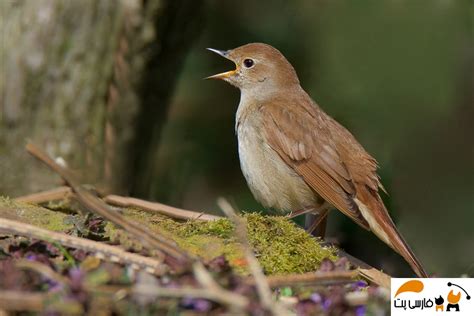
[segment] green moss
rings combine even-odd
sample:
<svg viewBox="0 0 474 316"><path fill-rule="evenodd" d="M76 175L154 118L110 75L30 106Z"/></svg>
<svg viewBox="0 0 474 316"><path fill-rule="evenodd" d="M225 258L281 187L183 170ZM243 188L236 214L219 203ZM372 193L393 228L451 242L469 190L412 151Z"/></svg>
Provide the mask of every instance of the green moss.
<svg viewBox="0 0 474 316"><path fill-rule="evenodd" d="M122 229L118 229L115 225L108 221L104 228L105 233L104 237L109 239L113 244L120 244L124 248L128 250L132 250L136 252L140 252L145 249L142 244L136 240L132 238L130 238L128 234Z"/></svg>
<svg viewBox="0 0 474 316"><path fill-rule="evenodd" d="M312 271L318 268L321 261L325 258L336 260L335 249L323 246L320 242L308 234L286 217L266 216L254 213L250 213L243 216L247 223L249 240L264 270L268 274L300 273ZM205 260L210 260L218 256L223 255L227 258L233 268L242 273L246 273L247 269L241 245L234 239L234 229L232 224L227 218L209 222L197 221L178 222L162 216L142 211L129 209L124 211L124 215L131 219L147 224L153 230L159 231L175 241L181 247L191 253L200 257ZM109 234L113 234L113 229L108 227ZM124 243L122 235L119 243Z"/></svg>
<svg viewBox="0 0 474 316"><path fill-rule="evenodd" d="M194 255L198 256L206 261L214 259L216 257L223 255L227 258L232 266L238 271L245 273L247 268L241 264L243 255L242 246L232 239L233 225L226 219L222 219L210 222L195 221L179 222L160 215L133 209L127 209L122 212L129 219L140 222L147 225L153 231L157 231L175 241L177 245ZM109 223L105 228L107 237L111 238L111 241L119 243L126 247L139 251L142 246L129 238L125 232Z"/></svg>
<svg viewBox="0 0 474 316"><path fill-rule="evenodd" d="M167 220L163 222L164 226L168 230L173 231L181 237L189 237L197 235L207 235L219 237L227 239L231 238L233 234L233 225L229 220L225 219L218 219L218 220L206 222L200 221L189 221L183 224L172 220Z"/></svg>
<svg viewBox="0 0 474 316"><path fill-rule="evenodd" d="M244 215L247 221L247 225L249 240L256 253L261 264L267 274L298 273L313 271L317 268L325 257L334 260L338 259L334 248L322 246L318 240L309 235L303 230L286 217L278 216L263 216L259 214L252 213Z"/></svg>
<svg viewBox="0 0 474 316"><path fill-rule="evenodd" d="M56 212L60 212L68 214L84 213L78 205L76 205L77 203L68 198L64 199L55 201L50 201L45 204L43 204L44 207L48 209Z"/></svg>
<svg viewBox="0 0 474 316"><path fill-rule="evenodd" d="M14 201L4 197L0 197L0 218L2 217L20 221L54 231L65 231L72 228L72 225L65 223L64 218L65 220L66 215L62 213L52 211L34 204L19 202Z"/></svg>

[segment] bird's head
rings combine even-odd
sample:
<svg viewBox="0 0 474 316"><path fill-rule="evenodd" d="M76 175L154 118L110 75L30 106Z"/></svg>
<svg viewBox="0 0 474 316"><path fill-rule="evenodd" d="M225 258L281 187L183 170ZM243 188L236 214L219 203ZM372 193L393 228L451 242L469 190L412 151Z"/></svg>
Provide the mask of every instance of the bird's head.
<svg viewBox="0 0 474 316"><path fill-rule="evenodd" d="M268 93L297 85L299 86L299 81L296 73L293 67L281 53L280 51L267 44L259 43L251 43L226 51L209 48L208 49L235 63L237 69L210 76L205 79L221 79L237 87L243 91L252 91L258 94Z"/></svg>

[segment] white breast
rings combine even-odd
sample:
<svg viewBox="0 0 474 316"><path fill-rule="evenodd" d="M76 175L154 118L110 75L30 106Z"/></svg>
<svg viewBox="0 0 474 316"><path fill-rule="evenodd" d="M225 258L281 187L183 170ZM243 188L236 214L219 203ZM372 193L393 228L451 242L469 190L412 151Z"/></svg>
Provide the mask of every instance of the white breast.
<svg viewBox="0 0 474 316"><path fill-rule="evenodd" d="M242 118L238 110L236 128L240 161L242 171L255 198L266 207L272 207L278 210L285 211L294 211L309 207L316 205L316 198L314 193L302 179L299 175L294 172L266 142L260 128L261 124L258 121L258 115L248 115Z"/></svg>

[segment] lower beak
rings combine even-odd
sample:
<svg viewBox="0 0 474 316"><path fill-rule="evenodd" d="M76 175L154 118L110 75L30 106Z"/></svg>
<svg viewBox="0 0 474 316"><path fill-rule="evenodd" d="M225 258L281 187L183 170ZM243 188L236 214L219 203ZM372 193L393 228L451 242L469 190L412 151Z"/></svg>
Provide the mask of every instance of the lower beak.
<svg viewBox="0 0 474 316"><path fill-rule="evenodd" d="M204 78L205 79L219 79L224 80L230 77L236 73L237 69L233 70L221 73ZM211 48L207 48L207 50L211 51L227 59L231 60L232 59L228 58L228 51L219 50Z"/></svg>

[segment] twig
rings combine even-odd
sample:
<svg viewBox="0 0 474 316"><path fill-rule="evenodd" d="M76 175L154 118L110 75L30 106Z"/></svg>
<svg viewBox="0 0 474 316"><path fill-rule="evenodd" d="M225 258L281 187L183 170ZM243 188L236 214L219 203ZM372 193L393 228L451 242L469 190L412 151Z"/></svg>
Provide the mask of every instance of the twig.
<svg viewBox="0 0 474 316"><path fill-rule="evenodd" d="M218 198L217 203L222 210L231 221L234 222L236 235L244 247L245 256L251 273L255 281L256 288L262 305L274 315L289 315L290 313L282 306L273 300L271 290L260 265L251 249L248 239L246 226L242 219L237 216L232 207L224 198Z"/></svg>
<svg viewBox="0 0 474 316"><path fill-rule="evenodd" d="M317 272L313 272L301 274L278 275L272 276L267 276L266 279L270 287L277 287L297 285L331 284L345 282L353 282L354 280L359 274L357 270L353 270L349 271L339 271ZM253 278L248 278L244 281L248 284L255 284Z"/></svg>
<svg viewBox="0 0 474 316"><path fill-rule="evenodd" d="M58 164L44 152L30 142L26 147L27 151L36 158L45 164L54 171L61 176L77 195L77 200L84 206L91 211L101 216L122 228L134 237L141 241L145 246L158 252L165 254L165 261L177 271L182 271L189 268L192 257L187 253L176 245L173 241L156 232L152 232L143 225L129 220L118 213L111 210L107 204L84 188L80 184L69 171Z"/></svg>
<svg viewBox="0 0 474 316"><path fill-rule="evenodd" d="M197 220L208 221L215 220L221 218L221 217L204 213L181 209L155 202L151 202L135 198L129 197L124 197L116 195L109 195L104 198L104 201L107 203L115 206L126 207L135 207L144 210L144 211L155 212L168 216L172 218L187 220Z"/></svg>
<svg viewBox="0 0 474 316"><path fill-rule="evenodd" d="M196 279L200 285L204 287L214 291L218 291L221 289L217 282L216 283L210 274L201 262L195 262L193 265L193 271L196 278Z"/></svg>
<svg viewBox="0 0 474 316"><path fill-rule="evenodd" d="M216 282L214 280L210 274L201 262L196 261L193 265L193 271L196 278L200 285L204 287L209 293L213 293L214 299L217 299L218 301L227 305L232 305L236 306L241 309L246 307L249 303L248 298L238 294L229 291L223 288Z"/></svg>
<svg viewBox="0 0 474 316"><path fill-rule="evenodd" d="M149 296L151 295L155 295L159 297L165 297L178 298L187 297L202 298L206 299L225 305L234 307L239 309L243 309L248 306L248 301L246 297L240 296L243 300L231 300L221 295L217 292L206 289L189 287L174 288L168 287L159 287L151 285L142 285L138 288L133 289L136 294Z"/></svg>
<svg viewBox="0 0 474 316"><path fill-rule="evenodd" d="M118 247L108 245L82 238L71 236L65 234L44 229L28 224L8 219L2 218L0 221L0 231L8 233L51 242L57 242L65 246L82 250L94 253L107 260L119 263L135 265L135 266L146 269L155 274L160 275L166 273L166 267L159 261L155 259L128 252Z"/></svg>
<svg viewBox="0 0 474 316"><path fill-rule="evenodd" d="M8 311L43 311L44 305L48 298L48 294L38 293L30 293L22 291L4 290L0 290L0 309Z"/></svg>
<svg viewBox="0 0 474 316"><path fill-rule="evenodd" d="M156 202L152 202L140 199L115 195L108 195L102 199L107 203L111 205L125 208L127 207L136 208L150 212L156 212L172 218L184 220L194 220L209 221L222 218L222 217L205 213L182 209ZM14 201L29 203L40 204L52 201L64 199L70 195L73 195L71 188L67 186L62 186L53 189L14 198Z"/></svg>
<svg viewBox="0 0 474 316"><path fill-rule="evenodd" d="M45 191L18 197L14 199L14 201L21 202L39 204L56 200L60 200L65 198L72 193L72 189L66 186L62 186L57 188Z"/></svg>
<svg viewBox="0 0 474 316"><path fill-rule="evenodd" d="M359 275L370 282L378 285L385 288L390 289L391 277L388 275L379 270L374 268L366 269L362 268L358 268Z"/></svg>
<svg viewBox="0 0 474 316"><path fill-rule="evenodd" d="M48 279L64 285L69 285L70 282L67 278L56 272L50 267L44 264L37 261L30 261L25 259L21 259L15 262L15 266L19 268L24 269L32 270L39 273Z"/></svg>

